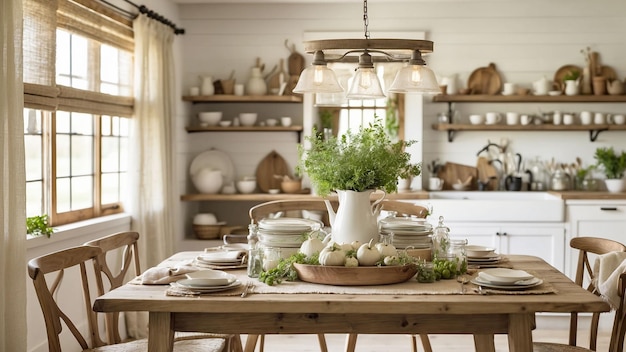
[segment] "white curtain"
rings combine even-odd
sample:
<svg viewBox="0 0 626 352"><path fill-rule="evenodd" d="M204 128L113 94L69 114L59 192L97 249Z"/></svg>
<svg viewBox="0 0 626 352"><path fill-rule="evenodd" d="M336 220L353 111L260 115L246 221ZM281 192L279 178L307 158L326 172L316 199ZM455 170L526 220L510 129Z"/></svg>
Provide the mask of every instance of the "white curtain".
<svg viewBox="0 0 626 352"><path fill-rule="evenodd" d="M0 322L0 351L26 351L26 278L27 278L25 257L26 239L24 137L22 65L22 0L0 0L0 145L0 167L2 171L0 186L0 225L3 231L0 243L0 292L0 316L4 317Z"/></svg>
<svg viewBox="0 0 626 352"><path fill-rule="evenodd" d="M174 253L174 228L173 209L178 205L174 193L174 185L172 155L172 117L174 113L174 66L172 49L174 34L171 28L144 15L139 15L134 22L135 46L135 115L132 120L131 141L131 169L132 173L131 192L133 198L130 203L133 230L140 233L139 245L140 261L143 270L155 265ZM144 315L140 315L137 319L127 318L129 334L135 337L144 337L146 324Z"/></svg>

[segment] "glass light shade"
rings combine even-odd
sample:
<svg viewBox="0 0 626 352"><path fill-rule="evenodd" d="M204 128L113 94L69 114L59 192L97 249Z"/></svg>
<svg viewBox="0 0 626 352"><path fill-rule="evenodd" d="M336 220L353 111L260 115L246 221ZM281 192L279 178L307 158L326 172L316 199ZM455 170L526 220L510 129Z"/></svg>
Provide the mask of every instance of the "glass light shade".
<svg viewBox="0 0 626 352"><path fill-rule="evenodd" d="M402 68L398 73L388 91L395 93L439 93L440 89L434 73L427 67L423 65L409 65Z"/></svg>
<svg viewBox="0 0 626 352"><path fill-rule="evenodd" d="M352 82L351 86L346 96L349 99L376 99L385 98L380 82L374 68L364 68L362 67L357 70Z"/></svg>
<svg viewBox="0 0 626 352"><path fill-rule="evenodd" d="M337 79L334 72L325 65L316 65L314 64L302 71L297 84L293 90L294 93L338 93L344 91Z"/></svg>

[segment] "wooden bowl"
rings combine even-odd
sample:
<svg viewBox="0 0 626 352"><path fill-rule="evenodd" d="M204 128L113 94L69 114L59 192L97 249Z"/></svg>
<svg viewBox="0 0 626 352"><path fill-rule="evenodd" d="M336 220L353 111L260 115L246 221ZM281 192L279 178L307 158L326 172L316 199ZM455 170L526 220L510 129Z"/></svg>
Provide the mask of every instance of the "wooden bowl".
<svg viewBox="0 0 626 352"><path fill-rule="evenodd" d="M193 224L193 230L196 235L197 239L216 239L220 237L220 231L223 224L213 225L199 225Z"/></svg>
<svg viewBox="0 0 626 352"><path fill-rule="evenodd" d="M405 282L414 276L417 272L417 267L413 265L395 266L371 266L355 267L333 266L312 265L293 263L294 267L298 275L299 279L306 282L322 284L344 286L358 286L391 284Z"/></svg>
<svg viewBox="0 0 626 352"><path fill-rule="evenodd" d="M300 193L302 188L302 184L301 180L285 180L280 183L281 190L285 193L293 194L296 193Z"/></svg>

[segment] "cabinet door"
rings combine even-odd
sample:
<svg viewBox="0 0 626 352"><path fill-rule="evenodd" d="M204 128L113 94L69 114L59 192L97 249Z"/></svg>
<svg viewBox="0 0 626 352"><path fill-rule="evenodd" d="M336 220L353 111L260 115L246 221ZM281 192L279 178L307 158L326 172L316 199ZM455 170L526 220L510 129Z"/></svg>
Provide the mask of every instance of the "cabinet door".
<svg viewBox="0 0 626 352"><path fill-rule="evenodd" d="M568 251L567 261L568 265L567 272L570 278L574 278L578 257L578 251L569 248L569 240L574 237L599 237L611 239L626 244L626 204L622 203L609 203L605 204L581 205L567 205L567 217L570 228L567 245ZM596 259L590 256L591 263Z"/></svg>
<svg viewBox="0 0 626 352"><path fill-rule="evenodd" d="M506 224L506 226L502 226L499 233L500 241L500 249L503 254L512 254L531 255L540 257L560 271L564 273L565 259L565 254L564 250L565 242L565 232L563 224L553 225Z"/></svg>
<svg viewBox="0 0 626 352"><path fill-rule="evenodd" d="M501 253L500 244L500 240L498 236L496 236L499 230L499 226L494 226L490 224L478 224L456 223L453 222L446 225L450 228L450 237L454 239L468 239L468 244L488 246L495 248L497 253Z"/></svg>

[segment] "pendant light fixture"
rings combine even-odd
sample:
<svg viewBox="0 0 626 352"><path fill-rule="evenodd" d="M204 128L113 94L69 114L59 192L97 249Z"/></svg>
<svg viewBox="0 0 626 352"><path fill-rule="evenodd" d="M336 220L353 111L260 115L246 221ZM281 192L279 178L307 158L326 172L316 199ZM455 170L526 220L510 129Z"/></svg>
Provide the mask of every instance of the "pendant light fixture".
<svg viewBox="0 0 626 352"><path fill-rule="evenodd" d="M364 39L344 39L314 40L304 42L304 51L310 54L314 54L314 60L311 66L303 71L293 92L298 93L336 93L344 91L344 87L340 85L333 71L328 67L326 63L347 62L359 62L356 71L346 95L347 99L377 99L385 97L374 67L374 62L404 62L409 64L399 71L388 91L396 93L437 93L439 89L434 73L426 66L421 54L433 52L433 42L426 40L388 39L370 39L367 0L363 0Z"/></svg>

